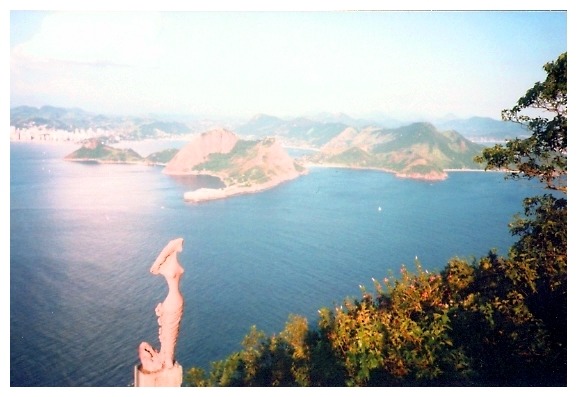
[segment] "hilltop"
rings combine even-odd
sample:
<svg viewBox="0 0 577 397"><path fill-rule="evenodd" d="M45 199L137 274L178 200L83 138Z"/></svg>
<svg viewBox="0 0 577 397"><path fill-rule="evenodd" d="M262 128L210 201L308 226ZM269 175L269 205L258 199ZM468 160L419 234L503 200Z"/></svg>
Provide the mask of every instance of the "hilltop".
<svg viewBox="0 0 577 397"><path fill-rule="evenodd" d="M168 162L163 172L170 175L209 175L217 177L225 184L225 188L219 189L202 189L185 193L185 200L197 202L227 197L240 194L256 192L271 188L283 182L294 179L303 174L306 170L295 162L285 151L278 140L274 138L267 138L260 140L241 140L232 132L222 129L217 129L206 132L195 137Z"/></svg>
<svg viewBox="0 0 577 397"><path fill-rule="evenodd" d="M144 161L143 157L131 149L122 149L116 148L106 145L98 139L91 139L86 142L78 149L64 157L65 160L72 161L90 162L109 163L139 163Z"/></svg>
<svg viewBox="0 0 577 397"><path fill-rule="evenodd" d="M362 130L366 128L389 129L410 125L410 122L403 122L389 118L386 114L375 113L368 119L353 118L343 113L323 113L312 116L283 119L272 115L258 114L247 121L217 120L206 120L193 115L167 115L125 116L94 113L78 108L66 108L51 106L34 107L30 106L19 106L10 109L10 139L14 141L67 141L82 142L91 138L104 137L112 141L186 137L218 127L225 127L248 139L259 139L275 136L285 145L320 148L348 128ZM471 117L467 119L447 118L431 121L441 131L454 130L473 142L492 142L526 136L528 131L520 124L484 117Z"/></svg>
<svg viewBox="0 0 577 397"><path fill-rule="evenodd" d="M473 157L481 152L483 146L471 142L455 131L440 132L431 123L416 123L395 129L379 129L375 127L369 127L359 130L352 128L348 128L324 145L318 153L309 157L311 164L351 167L356 168L377 169L394 173L398 176L417 179L440 180L445 179L447 175L445 169L480 169L481 166L473 161Z"/></svg>

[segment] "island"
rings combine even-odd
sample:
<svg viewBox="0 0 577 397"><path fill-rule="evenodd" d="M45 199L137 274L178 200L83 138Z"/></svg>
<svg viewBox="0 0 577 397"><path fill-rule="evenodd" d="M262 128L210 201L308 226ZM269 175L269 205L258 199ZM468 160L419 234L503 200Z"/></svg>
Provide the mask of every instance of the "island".
<svg viewBox="0 0 577 397"><path fill-rule="evenodd" d="M113 147L105 144L103 139L97 138L90 138L84 142L80 148L64 157L64 160L69 161L109 164L135 164L158 165L165 165L177 153L178 149L167 149L162 151L151 153L148 157L143 157L132 149L122 149Z"/></svg>
<svg viewBox="0 0 577 397"><path fill-rule="evenodd" d="M107 163L120 163L124 164L129 163L142 163L145 159L132 149L123 149L115 148L105 144L99 138L93 138L88 140L77 150L64 157L65 160L70 161L88 162Z"/></svg>
<svg viewBox="0 0 577 397"><path fill-rule="evenodd" d="M203 188L184 193L184 200L194 202L199 202L224 198L237 195L258 192L272 188L282 183L296 178L306 173L306 169L289 156L277 139L269 137L259 140L242 140L234 133L225 129L214 129L196 136L173 157L165 166L163 173L170 175L207 175L219 178L226 187L219 189Z"/></svg>

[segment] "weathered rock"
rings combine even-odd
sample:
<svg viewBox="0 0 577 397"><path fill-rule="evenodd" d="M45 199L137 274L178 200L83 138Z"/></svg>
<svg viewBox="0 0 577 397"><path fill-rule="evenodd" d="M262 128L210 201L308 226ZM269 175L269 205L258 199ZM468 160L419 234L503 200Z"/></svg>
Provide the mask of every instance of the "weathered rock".
<svg viewBox="0 0 577 397"><path fill-rule="evenodd" d="M196 136L173 157L166 165L163 171L165 174L176 175L182 175L191 174L194 167L206 161L211 153L229 153L234 147L238 141L238 137L233 133L224 129L208 131Z"/></svg>
<svg viewBox="0 0 577 397"><path fill-rule="evenodd" d="M182 251L183 245L183 238L178 238L169 242L161 252L149 270L152 274L165 276L168 286L168 293L164 301L156 306L155 312L158 317L159 330L160 350L155 350L148 342L141 342L138 351L141 363L135 370L135 386L181 386L176 384L179 376L182 382L182 368L176 364L174 353L179 331L180 323L183 314L184 300L179 288L180 279L184 271L177 258L177 253ZM172 369L176 366L180 367L180 375Z"/></svg>

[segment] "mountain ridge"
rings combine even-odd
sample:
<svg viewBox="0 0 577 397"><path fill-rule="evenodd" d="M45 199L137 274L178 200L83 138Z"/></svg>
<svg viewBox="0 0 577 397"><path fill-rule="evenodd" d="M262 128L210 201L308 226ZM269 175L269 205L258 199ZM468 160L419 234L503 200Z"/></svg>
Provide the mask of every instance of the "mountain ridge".
<svg viewBox="0 0 577 397"><path fill-rule="evenodd" d="M257 114L247 121L233 123L214 120L202 120L192 115L184 116L121 116L90 112L79 108L66 108L47 105L39 108L25 105L10 108L11 140L33 139L31 134L24 131L29 130L36 134L37 139L46 140L50 137L61 140L85 139L99 135L113 136L117 139L132 140L181 136L204 132L208 129L225 126L243 136L251 138L263 138L269 136L277 136L284 144L319 148L347 128L363 129L369 127L392 129L412 124L412 122L387 122L388 118L382 114L374 114L371 120L351 117L344 113L321 113L304 117L294 117L285 119L265 114ZM455 118L431 121L439 130L454 130L471 140L476 142L491 141L502 141L528 135L527 130L521 125L485 117L475 116L463 119ZM77 134L78 130L91 130L92 134ZM62 137L61 131L68 132L68 136Z"/></svg>
<svg viewBox="0 0 577 397"><path fill-rule="evenodd" d="M306 158L312 165L330 165L366 169L376 169L393 173L400 177L433 180L441 180L447 177L446 169L481 169L480 165L473 161L474 156L481 152L483 146L470 141L455 131L438 131L432 123L418 122L410 125L393 129L380 129L370 128L361 130L347 129L323 146L319 152Z"/></svg>

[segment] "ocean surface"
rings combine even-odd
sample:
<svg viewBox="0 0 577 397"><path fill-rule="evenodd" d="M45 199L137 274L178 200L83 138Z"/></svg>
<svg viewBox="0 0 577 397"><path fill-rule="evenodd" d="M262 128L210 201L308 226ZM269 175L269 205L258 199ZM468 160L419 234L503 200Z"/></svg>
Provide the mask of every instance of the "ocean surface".
<svg viewBox="0 0 577 397"><path fill-rule="evenodd" d="M162 174L162 167L131 165L106 165L66 162L61 158L77 148L73 145L10 143L10 386L132 386L134 367L138 362L137 347L144 340L159 348L154 307L166 297L165 279L148 273L153 261L171 238L184 237L184 250L178 257L185 270L180 286L186 302L175 359L186 369L196 365L208 369L211 363L241 349L241 341L253 324L268 334L281 332L290 313L306 316L312 328L316 325L318 308L339 306L345 297L360 297L360 284L372 291L372 280L398 275L402 264L413 270L416 258L429 271L441 270L454 255L465 258L481 257L494 247L503 255L514 240L506 227L514 214L521 211L523 197L544 193L536 184L520 181L506 181L501 173L453 172L446 181L436 183L401 179L383 172L311 167L310 174L264 192L197 204L183 202L183 192L200 187L218 187L220 182L210 177L175 178ZM141 155L171 146L180 147L183 142L162 142L163 146L153 148L153 141L131 145Z"/></svg>

